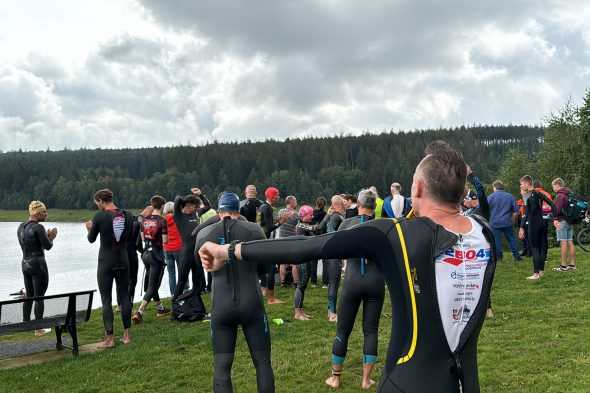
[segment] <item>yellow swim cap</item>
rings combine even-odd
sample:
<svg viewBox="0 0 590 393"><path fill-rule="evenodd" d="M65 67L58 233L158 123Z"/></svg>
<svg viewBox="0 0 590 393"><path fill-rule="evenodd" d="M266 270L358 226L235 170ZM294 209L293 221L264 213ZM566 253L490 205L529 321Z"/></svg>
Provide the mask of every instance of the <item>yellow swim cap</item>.
<svg viewBox="0 0 590 393"><path fill-rule="evenodd" d="M28 207L30 215L33 215L37 213L46 212L46 207L43 202L39 201L32 201L29 205L29 207Z"/></svg>

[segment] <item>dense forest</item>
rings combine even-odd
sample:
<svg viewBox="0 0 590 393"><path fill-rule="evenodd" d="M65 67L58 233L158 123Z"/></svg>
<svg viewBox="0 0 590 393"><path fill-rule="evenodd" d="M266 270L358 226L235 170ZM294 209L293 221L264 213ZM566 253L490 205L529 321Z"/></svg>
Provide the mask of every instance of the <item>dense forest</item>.
<svg viewBox="0 0 590 393"><path fill-rule="evenodd" d="M546 129L539 127L509 126L477 126L407 132L297 139L282 141L268 140L264 142L212 143L201 146L185 146L133 149L94 149L30 152L13 151L0 153L0 209L25 209L31 199L42 199L48 207L70 209L93 208L92 197L95 191L102 188L112 188L118 205L131 208L145 206L152 195L158 194L170 199L179 194L187 194L191 186L198 186L211 197L223 190L232 190L241 195L246 184L255 184L261 193L268 186L277 186L283 196L293 194L302 202L309 203L319 196L329 197L336 193L352 193L374 184L382 194L388 193L390 182L397 181L408 190L416 164L422 159L424 147L431 141L441 139L460 149L468 162L486 182L494 181L509 153L520 152L517 159L526 159L542 149Z"/></svg>

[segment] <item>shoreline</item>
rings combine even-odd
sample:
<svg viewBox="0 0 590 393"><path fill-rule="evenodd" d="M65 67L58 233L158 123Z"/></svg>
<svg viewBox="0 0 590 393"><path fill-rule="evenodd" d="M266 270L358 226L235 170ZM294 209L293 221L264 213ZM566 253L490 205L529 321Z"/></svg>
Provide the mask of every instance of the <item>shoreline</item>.
<svg viewBox="0 0 590 393"><path fill-rule="evenodd" d="M94 210L82 209L78 210L60 209L51 208L53 209L47 209L48 213L47 222L59 222L82 223L92 219L94 215L98 210ZM0 209L0 222L23 222L29 217L27 209L19 210L4 210ZM128 210L131 210L135 216L143 209L139 208L132 208Z"/></svg>

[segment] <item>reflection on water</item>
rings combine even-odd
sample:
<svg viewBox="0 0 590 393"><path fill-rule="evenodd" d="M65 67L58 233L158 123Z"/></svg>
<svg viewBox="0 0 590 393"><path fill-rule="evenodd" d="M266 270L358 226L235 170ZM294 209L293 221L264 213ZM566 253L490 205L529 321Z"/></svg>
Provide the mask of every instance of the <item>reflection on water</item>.
<svg viewBox="0 0 590 393"><path fill-rule="evenodd" d="M52 249L46 252L46 257L49 274L49 285L46 295L93 289L98 289L96 275L99 244L98 238L94 244L90 244L86 237L87 231L83 223L44 222L44 228L57 227L58 233ZM24 286L21 265L22 253L17 238L16 233L19 223L12 222L8 223L0 222L0 300L6 300L11 298L9 294L17 291ZM141 299L141 275L143 271L143 265L140 258L139 277L135 293L135 303ZM160 290L160 296L169 296L168 280L166 271ZM94 297L93 304L94 308L101 306L98 290ZM115 284L113 286L113 302L116 302Z"/></svg>

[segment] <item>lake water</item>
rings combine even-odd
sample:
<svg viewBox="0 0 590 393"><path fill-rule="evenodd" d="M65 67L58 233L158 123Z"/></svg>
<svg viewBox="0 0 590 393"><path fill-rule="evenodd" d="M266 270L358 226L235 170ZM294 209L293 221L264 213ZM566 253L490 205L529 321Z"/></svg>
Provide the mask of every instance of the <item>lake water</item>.
<svg viewBox="0 0 590 393"><path fill-rule="evenodd" d="M96 276L99 245L99 238L94 244L90 244L87 239L87 231L83 223L43 222L44 228L56 227L59 231L51 250L45 252L49 275L49 284L46 295L93 289L97 289L93 301L93 308L100 307L101 305ZM0 300L12 299L9 294L19 291L24 285L21 267L22 253L17 239L16 232L20 223L14 222L0 222ZM139 265L138 283L136 289L134 302L141 300L141 279L143 271L143 265L140 258ZM165 273L159 293L164 297L170 296L167 271ZM113 284L113 302L116 303L115 287Z"/></svg>

